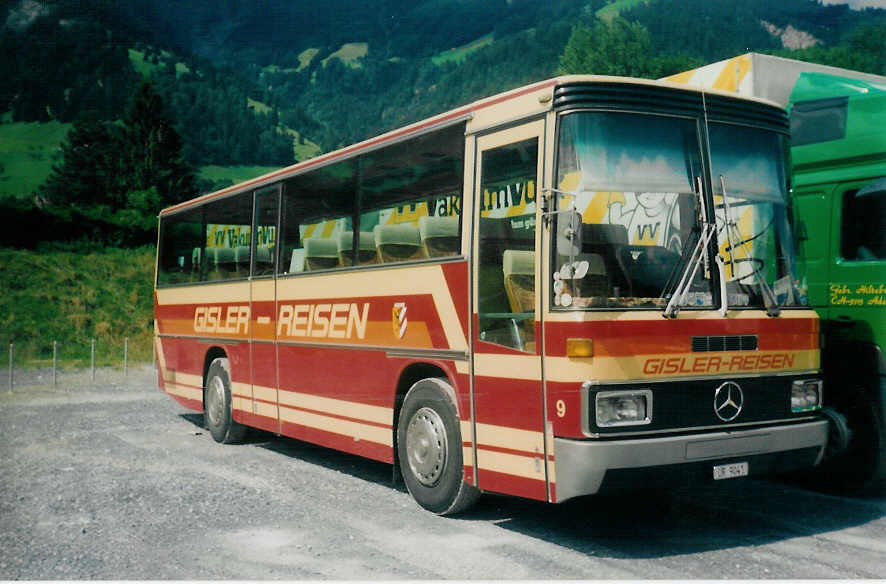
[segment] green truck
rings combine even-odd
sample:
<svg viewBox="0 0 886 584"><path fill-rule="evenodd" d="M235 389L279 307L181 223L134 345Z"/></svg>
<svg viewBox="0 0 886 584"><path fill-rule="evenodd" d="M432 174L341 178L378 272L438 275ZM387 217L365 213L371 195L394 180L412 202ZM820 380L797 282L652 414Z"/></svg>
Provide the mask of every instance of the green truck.
<svg viewBox="0 0 886 584"><path fill-rule="evenodd" d="M792 140L792 185L797 243L808 303L817 309L821 319L822 363L825 376L824 406L832 425L827 456L815 478L838 492L878 492L886 486L886 327L886 77L752 53L669 77L671 81L767 98L783 105L790 113Z"/></svg>

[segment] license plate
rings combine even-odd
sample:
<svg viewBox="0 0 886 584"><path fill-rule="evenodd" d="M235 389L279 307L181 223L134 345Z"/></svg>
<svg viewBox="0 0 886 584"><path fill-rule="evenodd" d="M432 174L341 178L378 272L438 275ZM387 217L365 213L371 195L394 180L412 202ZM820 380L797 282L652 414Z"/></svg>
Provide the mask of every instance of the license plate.
<svg viewBox="0 0 886 584"><path fill-rule="evenodd" d="M738 462L740 463L735 463L713 466L713 480L719 480L728 479L747 476L749 472L749 466L747 462Z"/></svg>

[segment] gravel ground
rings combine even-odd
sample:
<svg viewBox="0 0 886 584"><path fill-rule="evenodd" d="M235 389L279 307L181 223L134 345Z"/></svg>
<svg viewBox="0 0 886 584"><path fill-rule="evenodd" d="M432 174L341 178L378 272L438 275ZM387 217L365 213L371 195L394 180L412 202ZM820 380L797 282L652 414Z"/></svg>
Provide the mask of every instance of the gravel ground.
<svg viewBox="0 0 886 584"><path fill-rule="evenodd" d="M61 376L55 389L45 371L17 372L15 391L0 390L0 579L481 579L884 578L886 572L886 498L850 499L818 494L784 482L745 480L709 488L611 498L587 498L557 506L499 496L484 496L474 510L459 518L438 518L420 509L401 486L392 485L390 466L255 431L243 445L217 445L202 427L202 415L190 412L157 390L151 368L134 368L125 379L119 370L99 370L94 384L88 372Z"/></svg>

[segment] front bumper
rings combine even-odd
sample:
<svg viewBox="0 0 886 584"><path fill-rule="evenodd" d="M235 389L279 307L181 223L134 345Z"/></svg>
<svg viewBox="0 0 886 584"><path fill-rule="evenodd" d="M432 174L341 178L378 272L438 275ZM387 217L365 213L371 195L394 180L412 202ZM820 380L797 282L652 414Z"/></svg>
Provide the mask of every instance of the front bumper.
<svg viewBox="0 0 886 584"><path fill-rule="evenodd" d="M650 437L622 440L581 440L554 438L554 449L556 460L556 501L561 502L574 497L608 491L708 480L713 481L713 465L736 461L748 461L750 475L791 471L813 466L819 462L827 444L828 426L824 419L784 426L665 437Z"/></svg>

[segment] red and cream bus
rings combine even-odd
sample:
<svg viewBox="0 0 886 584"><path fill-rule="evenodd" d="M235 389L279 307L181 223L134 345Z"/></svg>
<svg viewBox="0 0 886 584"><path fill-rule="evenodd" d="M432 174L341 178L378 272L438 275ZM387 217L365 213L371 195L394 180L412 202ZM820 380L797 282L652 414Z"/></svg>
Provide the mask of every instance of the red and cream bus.
<svg viewBox="0 0 886 584"><path fill-rule="evenodd" d="M235 442L249 426L397 465L409 491L422 507L442 515L465 510L483 490L554 502L599 492L799 470L818 464L827 443L827 423L820 418L818 321L795 274L785 165L788 125L784 111L772 103L660 82L573 75L525 86L167 209L160 214L154 326L160 388L188 408L202 412L216 441Z"/></svg>

